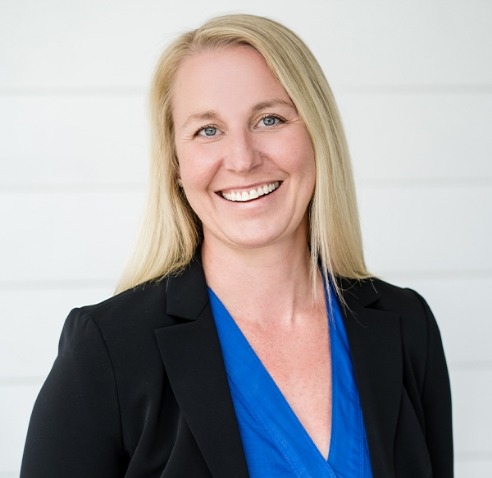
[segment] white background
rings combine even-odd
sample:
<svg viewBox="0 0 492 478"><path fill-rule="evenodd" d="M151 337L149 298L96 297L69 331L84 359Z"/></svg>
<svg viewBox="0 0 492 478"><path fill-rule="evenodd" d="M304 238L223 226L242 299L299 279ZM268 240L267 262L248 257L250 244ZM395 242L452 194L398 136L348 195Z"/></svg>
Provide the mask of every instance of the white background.
<svg viewBox="0 0 492 478"><path fill-rule="evenodd" d="M264 1L67 0L0 0L0 478L17 476L32 403L57 353L57 343L65 316L72 307L97 302L111 294L134 240L143 202L148 152L147 91L154 64L165 44L179 32L194 27L213 15L234 12L256 13L277 19L294 29L314 51L323 66L339 102L353 157L368 265L375 274L400 285L414 287L427 298L440 324L450 369L453 390L457 478L492 477L492 379L491 318L488 305L492 288L492 255L489 248L492 229L492 1L471 0L374 0Z"/></svg>

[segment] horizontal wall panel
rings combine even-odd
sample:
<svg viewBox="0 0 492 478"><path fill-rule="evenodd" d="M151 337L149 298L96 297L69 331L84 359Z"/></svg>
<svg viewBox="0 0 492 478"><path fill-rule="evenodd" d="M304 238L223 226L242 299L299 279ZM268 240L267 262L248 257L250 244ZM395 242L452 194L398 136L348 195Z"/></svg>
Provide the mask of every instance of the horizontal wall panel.
<svg viewBox="0 0 492 478"><path fill-rule="evenodd" d="M479 0L468 2L461 1L431 2L423 0L413 1L399 0L319 2L313 9L313 15L295 13L299 19L291 23L303 36L314 51L330 80L337 85L439 85L459 85L490 84L492 79L492 69L488 60L488 52L492 46L492 36L489 26L489 20L492 9L490 2Z"/></svg>
<svg viewBox="0 0 492 478"><path fill-rule="evenodd" d="M492 187L443 187L438 184L418 187L388 187L380 188L361 187L358 194L367 263L373 273L383 276L403 271L410 272L427 272L438 271L442 274L456 275L463 271L488 272L492 270L492 255L488 253L492 231Z"/></svg>
<svg viewBox="0 0 492 478"><path fill-rule="evenodd" d="M40 287L35 289L5 290L0 289L0 301L2 305L2 319L6 325L0 337L0 384L2 379L28 379L32 377L44 378L48 373L57 354L59 337L66 317L71 309L82 306L99 302L112 295L114 289L108 286L104 288L64 289L44 289Z"/></svg>
<svg viewBox="0 0 492 478"><path fill-rule="evenodd" d="M147 177L148 149L147 101L143 94L134 96L49 96L0 97L0 128L3 132L3 140L0 144L0 187L66 187L93 184L111 184L118 185L144 183ZM405 94L373 95L367 94L340 95L340 104L358 181L414 181L431 179L461 181L469 179L492 182L492 138L487 127L492 123L492 95L425 95Z"/></svg>
<svg viewBox="0 0 492 478"><path fill-rule="evenodd" d="M455 462L455 478L490 478L492 475L492 456L488 459L471 459L465 461L461 460L458 456Z"/></svg>
<svg viewBox="0 0 492 478"><path fill-rule="evenodd" d="M440 328L448 363L450 365L474 367L474 365L482 367L484 363L492 363L492 349L490 345L490 334L479 332L489 330L490 324L490 316L486 312L489 308L489 295L492 288L492 273L488 276L469 277L458 272L447 276L433 277L417 277L407 276L403 273L387 275L381 278L402 287L409 287L420 293L426 300L432 309Z"/></svg>
<svg viewBox="0 0 492 478"><path fill-rule="evenodd" d="M61 185L67 188L82 184L107 184L144 183L147 177L148 153L147 99L140 95L127 97L109 96L69 97L47 96L26 96L0 97L0 128L2 135L0 146L0 188L21 186L25 188L47 185Z"/></svg>
<svg viewBox="0 0 492 478"><path fill-rule="evenodd" d="M5 386L0 384L0 422L2 425L0 431L0 445L2 452L2 458L0 461L0 473L10 473L17 472L17 477L19 472L29 420L34 403L36 397L42 384L37 385L17 386Z"/></svg>
<svg viewBox="0 0 492 478"><path fill-rule="evenodd" d="M0 284L29 284L39 281L116 281L123 268L134 242L143 206L143 192L117 192L43 193L22 194L6 193L0 195L0 216L3 222L0 232Z"/></svg>
<svg viewBox="0 0 492 478"><path fill-rule="evenodd" d="M372 181L390 182L394 180L407 182L422 179L426 181L441 180L465 181L469 180L488 181L492 186L492 136L489 131L492 120L492 95L456 94L413 94L409 93L391 94L344 94L338 95L341 114L346 130L356 176L361 182Z"/></svg>
<svg viewBox="0 0 492 478"><path fill-rule="evenodd" d="M490 437L490 431L492 427L492 415L489 410L492 402L492 369L486 370L451 370L451 381L453 397L453 410L455 451L457 456L470 457L476 454L477 458L492 457L492 441Z"/></svg>
<svg viewBox="0 0 492 478"><path fill-rule="evenodd" d="M65 280L104 280L116 277L133 241L143 202L143 192L84 192L80 193L1 194L0 211L4 220L4 227L0 233L0 255L3 267L0 272L0 281ZM488 250L492 226L491 221L491 188L444 188L437 186L430 188L359 188L359 199L367 262L374 273L382 275L400 271L440 271L452 274L462 270L491 271L492 257L484 252Z"/></svg>
<svg viewBox="0 0 492 478"><path fill-rule="evenodd" d="M382 0L367 2L358 0L312 1L299 16L299 3L274 0L267 3L257 0L239 3L222 0L209 3L190 1L173 4L171 9L167 3L158 0L94 2L53 0L20 0L4 6L0 22L0 89L71 87L141 87L147 84L155 61L163 45L178 32L194 27L215 14L241 11L269 16L284 22L302 36L316 53L332 81L337 84L361 85L414 84L492 84L492 71L488 56L492 46L492 36L489 23L492 6L485 0L435 2Z"/></svg>

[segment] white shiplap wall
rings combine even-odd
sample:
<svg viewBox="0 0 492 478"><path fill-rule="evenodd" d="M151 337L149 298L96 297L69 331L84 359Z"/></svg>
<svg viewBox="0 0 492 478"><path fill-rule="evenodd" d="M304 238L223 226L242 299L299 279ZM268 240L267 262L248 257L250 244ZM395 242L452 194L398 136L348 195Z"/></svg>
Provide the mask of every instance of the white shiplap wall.
<svg viewBox="0 0 492 478"><path fill-rule="evenodd" d="M147 140L146 93L154 62L165 43L179 31L196 26L211 15L236 11L266 15L288 24L308 42L321 62L337 96L353 154L368 263L373 272L391 281L416 288L428 299L439 321L447 353L453 387L457 478L483 478L492 476L492 411L492 359L490 314L486 305L492 285L492 256L488 248L492 230L492 28L492 2L484 0L415 0L261 1L169 2L153 0L129 1L0 0L0 314L0 478L17 476L30 411L36 395L54 359L60 330L68 310L75 306L96 302L110 295L134 238L143 202L148 147Z"/></svg>

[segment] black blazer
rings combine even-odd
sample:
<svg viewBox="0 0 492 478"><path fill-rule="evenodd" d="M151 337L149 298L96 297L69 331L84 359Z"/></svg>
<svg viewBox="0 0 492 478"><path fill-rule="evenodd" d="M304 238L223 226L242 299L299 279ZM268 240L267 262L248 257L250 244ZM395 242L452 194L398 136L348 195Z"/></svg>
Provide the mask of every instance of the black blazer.
<svg viewBox="0 0 492 478"><path fill-rule="evenodd" d="M201 265L197 258L182 275L132 289L97 305L74 309L67 318L60 341L59 354L35 404L29 428L20 478L117 478L185 477L246 478L248 473ZM453 462L450 394L448 375L439 332L431 312L422 298L412 291L400 289L378 280L340 280L345 301L344 316L364 417L374 478L413 477L449 478L453 476Z"/></svg>

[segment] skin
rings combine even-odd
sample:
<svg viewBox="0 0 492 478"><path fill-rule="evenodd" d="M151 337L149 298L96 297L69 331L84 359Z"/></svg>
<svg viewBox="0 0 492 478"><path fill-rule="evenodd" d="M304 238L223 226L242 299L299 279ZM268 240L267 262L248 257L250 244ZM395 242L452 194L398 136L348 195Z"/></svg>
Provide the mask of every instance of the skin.
<svg viewBox="0 0 492 478"><path fill-rule="evenodd" d="M173 89L173 118L175 129L175 145L180 167L180 177L187 199L203 224L202 259L207 282L223 302L261 360L322 455L327 458L331 432L331 367L326 309L321 280L316 300L312 298L309 263L307 209L315 188L315 165L313 148L306 128L286 91L274 77L259 53L247 46L235 46L219 49L202 51L185 60L178 70ZM268 186L274 190L268 194L261 193ZM229 200L244 197L246 201Z"/></svg>

